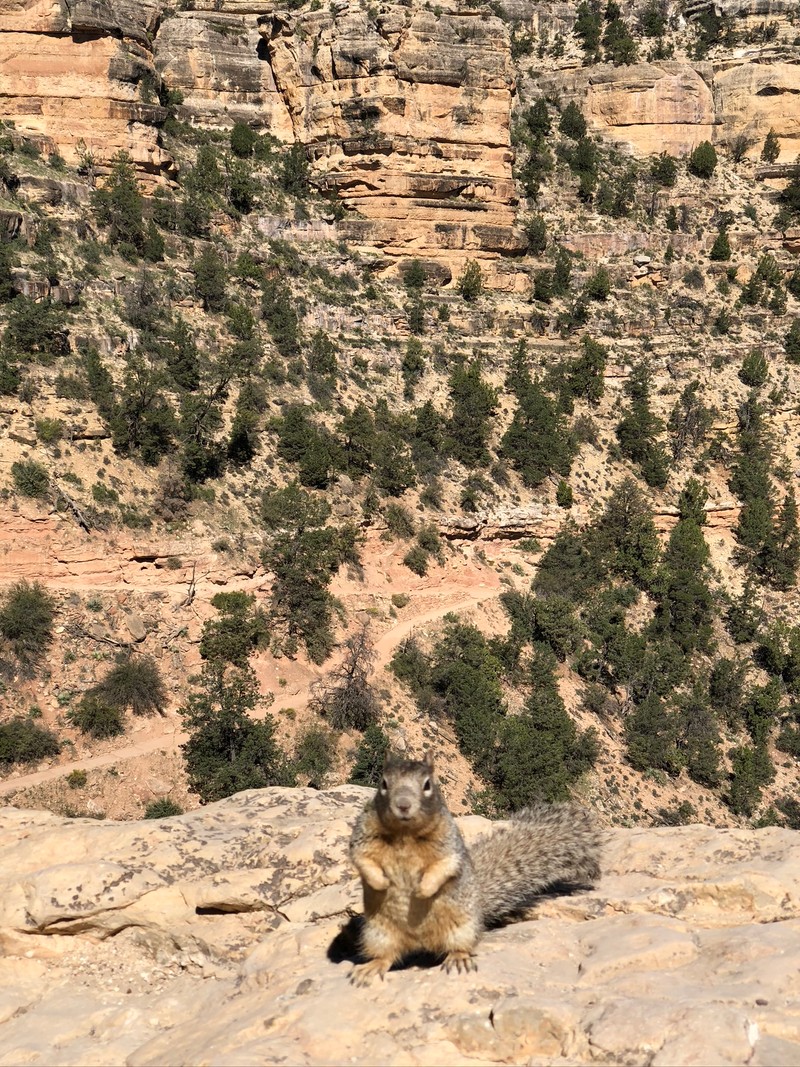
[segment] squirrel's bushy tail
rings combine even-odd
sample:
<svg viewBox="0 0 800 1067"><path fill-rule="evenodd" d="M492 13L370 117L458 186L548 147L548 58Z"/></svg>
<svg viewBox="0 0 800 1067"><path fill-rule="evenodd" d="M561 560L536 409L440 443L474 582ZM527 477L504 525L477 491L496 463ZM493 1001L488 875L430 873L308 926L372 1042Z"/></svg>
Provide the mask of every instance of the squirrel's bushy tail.
<svg viewBox="0 0 800 1067"><path fill-rule="evenodd" d="M541 803L515 813L508 825L477 841L471 851L477 877L484 923L488 925L531 904L537 895L549 886L559 882L592 883L600 874L599 859L601 843L601 831L591 813L579 805L568 803L549 804Z"/></svg>

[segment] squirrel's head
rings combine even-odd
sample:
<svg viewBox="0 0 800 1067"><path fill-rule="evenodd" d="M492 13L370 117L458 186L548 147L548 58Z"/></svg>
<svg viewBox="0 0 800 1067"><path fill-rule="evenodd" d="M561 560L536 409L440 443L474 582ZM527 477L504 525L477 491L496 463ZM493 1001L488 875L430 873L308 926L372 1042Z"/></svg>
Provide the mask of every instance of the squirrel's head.
<svg viewBox="0 0 800 1067"><path fill-rule="evenodd" d="M435 777L433 755L428 752L421 761L405 760L390 752L387 756L375 799L375 805L383 823L395 832L413 832L426 824L432 815L440 809L442 801L438 784Z"/></svg>

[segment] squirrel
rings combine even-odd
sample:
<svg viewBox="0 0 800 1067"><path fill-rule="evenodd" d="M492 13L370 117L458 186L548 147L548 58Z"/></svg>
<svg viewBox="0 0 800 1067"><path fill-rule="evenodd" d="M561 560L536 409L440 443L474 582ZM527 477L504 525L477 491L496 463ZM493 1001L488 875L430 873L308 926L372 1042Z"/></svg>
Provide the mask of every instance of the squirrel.
<svg viewBox="0 0 800 1067"><path fill-rule="evenodd" d="M571 803L537 804L516 813L508 826L478 840L470 852L448 808L434 775L434 758L428 752L422 761L405 760L389 753L378 789L356 822L350 842L350 857L361 878L364 898L364 918L361 934L361 953L368 961L355 966L350 977L354 985L365 986L412 952L427 952L443 957L443 969L466 973L477 968L474 950L484 929L524 909L547 887L557 882L592 883L599 875L600 830L588 810Z"/></svg>

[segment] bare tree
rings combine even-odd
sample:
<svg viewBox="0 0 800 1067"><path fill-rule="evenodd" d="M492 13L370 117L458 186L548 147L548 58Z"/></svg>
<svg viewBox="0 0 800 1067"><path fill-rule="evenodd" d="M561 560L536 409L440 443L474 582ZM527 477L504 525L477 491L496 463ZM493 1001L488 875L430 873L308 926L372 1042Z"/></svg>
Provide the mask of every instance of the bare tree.
<svg viewBox="0 0 800 1067"><path fill-rule="evenodd" d="M375 653L367 626L363 625L343 642L343 657L340 663L314 686L310 707L327 719L334 729L355 729L363 732L377 721L379 712L378 700L369 680L375 660Z"/></svg>

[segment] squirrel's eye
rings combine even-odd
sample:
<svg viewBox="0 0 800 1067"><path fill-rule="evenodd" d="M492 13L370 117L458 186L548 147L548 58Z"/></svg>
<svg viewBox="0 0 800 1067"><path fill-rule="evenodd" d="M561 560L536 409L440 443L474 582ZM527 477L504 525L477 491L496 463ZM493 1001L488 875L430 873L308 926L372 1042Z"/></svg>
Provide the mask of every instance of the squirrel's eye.
<svg viewBox="0 0 800 1067"><path fill-rule="evenodd" d="M388 792L388 786L387 779L383 778L380 785L380 790L384 793Z"/></svg>
<svg viewBox="0 0 800 1067"><path fill-rule="evenodd" d="M428 793L431 791L431 782L430 778L426 778L423 784L423 792Z"/></svg>

